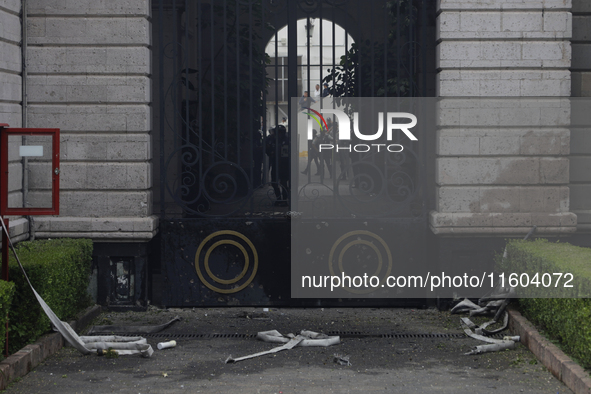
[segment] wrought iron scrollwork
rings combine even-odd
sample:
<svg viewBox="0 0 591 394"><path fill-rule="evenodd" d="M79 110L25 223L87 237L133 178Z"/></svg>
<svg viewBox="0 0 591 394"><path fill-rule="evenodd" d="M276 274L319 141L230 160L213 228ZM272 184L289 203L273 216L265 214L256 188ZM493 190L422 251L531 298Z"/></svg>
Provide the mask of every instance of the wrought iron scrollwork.
<svg viewBox="0 0 591 394"><path fill-rule="evenodd" d="M234 163L226 161L224 162L216 162L203 171L202 184L202 189L205 196L211 203L218 204L238 204L249 196L249 180L245 171Z"/></svg>
<svg viewBox="0 0 591 394"><path fill-rule="evenodd" d="M345 172L354 174L346 181L339 177L335 191L338 200L346 211L358 217L384 217L410 214L416 216L410 206L420 199L420 188L416 181L420 175L418 156L408 148L408 153L394 153L385 155L385 159L381 156L373 155L367 156L360 160L352 162Z"/></svg>

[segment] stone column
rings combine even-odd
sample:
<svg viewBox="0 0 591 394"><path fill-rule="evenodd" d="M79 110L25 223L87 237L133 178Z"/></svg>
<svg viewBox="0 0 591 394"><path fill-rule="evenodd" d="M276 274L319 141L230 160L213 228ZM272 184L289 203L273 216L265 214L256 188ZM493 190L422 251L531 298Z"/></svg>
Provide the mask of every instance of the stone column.
<svg viewBox="0 0 591 394"><path fill-rule="evenodd" d="M28 127L57 127L61 129L61 176L60 215L56 217L37 217L34 222L37 237L88 237L95 240L114 241L146 241L152 238L157 228L157 218L152 215L151 116L150 46L151 42L150 5L149 0L86 0L68 1L28 0L28 123ZM44 183L31 183L31 199L48 192Z"/></svg>
<svg viewBox="0 0 591 394"><path fill-rule="evenodd" d="M0 123L6 123L13 127L21 127L21 118L22 114L21 101L21 42L22 38L21 31L21 22L20 17L21 5L19 0L5 1L0 10L0 87Z"/></svg>
<svg viewBox="0 0 591 394"><path fill-rule="evenodd" d="M430 215L430 226L434 234L445 236L490 236L525 235L533 225L538 226L538 233L549 235L570 233L576 231L576 215L569 211L569 139L570 105L571 25L570 0L440 0L437 22L437 68L437 95L441 97L437 138L436 179L436 208ZM537 100L538 96L553 99ZM481 101L473 97L489 98Z"/></svg>

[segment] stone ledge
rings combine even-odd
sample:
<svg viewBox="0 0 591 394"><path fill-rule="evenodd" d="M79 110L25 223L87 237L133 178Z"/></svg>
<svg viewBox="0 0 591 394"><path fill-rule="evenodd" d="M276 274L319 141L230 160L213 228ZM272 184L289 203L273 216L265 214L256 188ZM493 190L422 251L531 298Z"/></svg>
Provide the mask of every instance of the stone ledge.
<svg viewBox="0 0 591 394"><path fill-rule="evenodd" d="M63 347L64 342L60 333L52 333L42 337L33 344L27 346L0 362L0 390L5 390L9 383L15 379L23 377L43 361L44 359L53 354ZM82 316L75 322L69 324L79 333L83 328L101 313L101 307L96 305L87 309Z"/></svg>
<svg viewBox="0 0 591 394"><path fill-rule="evenodd" d="M512 308L508 308L509 318L509 330L515 334L521 336L521 341L550 371L554 376L560 380L576 394L591 394L591 379L584 369L575 363L555 345L542 336L532 324L517 311Z"/></svg>
<svg viewBox="0 0 591 394"><path fill-rule="evenodd" d="M141 233L158 231L159 220L158 216L140 217L102 217L98 218L84 217L73 217L61 216L59 217L39 217L34 219L34 226L37 233L63 233L76 232L99 233Z"/></svg>
<svg viewBox="0 0 591 394"><path fill-rule="evenodd" d="M577 224L577 217L574 213L568 212L557 213L539 212L505 212L475 213L453 212L441 212L431 211L429 219L430 225L437 228L489 227L494 228L517 227L529 227L534 226L550 228L552 227L565 228L575 227Z"/></svg>
<svg viewBox="0 0 591 394"><path fill-rule="evenodd" d="M102 217L98 218L84 217L75 217L61 216L59 217L38 217L34 218L35 236L38 238L90 238L96 241L103 242L109 241L142 242L150 240L158 233L159 219L157 216L140 217Z"/></svg>
<svg viewBox="0 0 591 394"><path fill-rule="evenodd" d="M149 241L157 234L156 230L151 232L133 232L127 233L105 232L36 232L36 238L90 238L97 242L118 241L132 242Z"/></svg>
<svg viewBox="0 0 591 394"><path fill-rule="evenodd" d="M531 227L436 227L429 225L430 228L434 235L451 236L464 236L468 235L473 236L496 236L500 237L509 236L525 236L531 229ZM577 229L576 227L537 227L536 234L541 235L566 235L575 233Z"/></svg>

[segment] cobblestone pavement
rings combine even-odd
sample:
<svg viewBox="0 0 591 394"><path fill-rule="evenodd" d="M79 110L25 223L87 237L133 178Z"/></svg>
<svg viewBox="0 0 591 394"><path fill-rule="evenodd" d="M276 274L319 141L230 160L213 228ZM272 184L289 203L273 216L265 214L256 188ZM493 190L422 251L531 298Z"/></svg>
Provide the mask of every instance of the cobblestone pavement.
<svg viewBox="0 0 591 394"><path fill-rule="evenodd" d="M375 392L398 393L572 393L569 389L556 379L520 344L516 350L472 356L463 355L480 342L460 335L459 316L435 310L398 309L322 308L301 309L281 308L263 312L262 308L168 309L151 308L148 312L103 313L94 324L138 325L163 323L178 314L184 319L169 328L160 336L147 337L154 348L159 341L176 339L177 347L154 352L152 358L130 357L109 358L81 355L69 346L49 358L28 375L8 388L6 393L197 393L356 393ZM342 332L340 345L324 348L297 348L233 364L225 364L224 360L230 355L238 357L269 349L276 346L253 338L257 331L276 329L285 334L306 329L319 332ZM334 353L349 356L352 366L342 366L334 362ZM236 334L231 336L210 334Z"/></svg>

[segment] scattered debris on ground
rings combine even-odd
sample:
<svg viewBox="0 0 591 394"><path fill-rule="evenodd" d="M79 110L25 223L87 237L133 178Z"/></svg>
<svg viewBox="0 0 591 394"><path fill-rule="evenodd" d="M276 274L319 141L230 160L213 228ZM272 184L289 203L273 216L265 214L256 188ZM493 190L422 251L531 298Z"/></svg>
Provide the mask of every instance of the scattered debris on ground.
<svg viewBox="0 0 591 394"><path fill-rule="evenodd" d="M335 353L333 361L338 364L340 365L347 366L352 366L352 364L349 359L349 356L341 355Z"/></svg>
<svg viewBox="0 0 591 394"><path fill-rule="evenodd" d="M454 306L451 311L452 314L469 312L470 317L488 315L493 315L493 319L478 326L469 319L465 317L460 319L461 327L468 336L487 343L487 345L481 345L474 347L470 352L464 353L467 355L479 354L516 348L516 343L520 341L520 336L506 336L502 339L491 338L490 336L502 332L508 327L509 317L506 308L510 301L516 293L512 287L503 287L498 283L490 295L480 298L477 304L466 298ZM535 225L524 238L525 241L534 233L537 227ZM494 329L490 329L487 327L497 325L503 316L501 326ZM503 259L507 258L507 250L505 249Z"/></svg>
<svg viewBox="0 0 591 394"><path fill-rule="evenodd" d="M329 336L325 334L304 330L301 331L299 335L296 336L290 333L284 336L276 330L271 330L269 331L259 332L256 338L266 342L277 343L283 343L283 345L269 350L234 359L231 355L225 360L225 363L232 363L265 355L278 352L284 350L291 349L298 346L305 347L309 347L318 346L325 347L341 343L340 342L340 336Z"/></svg>

